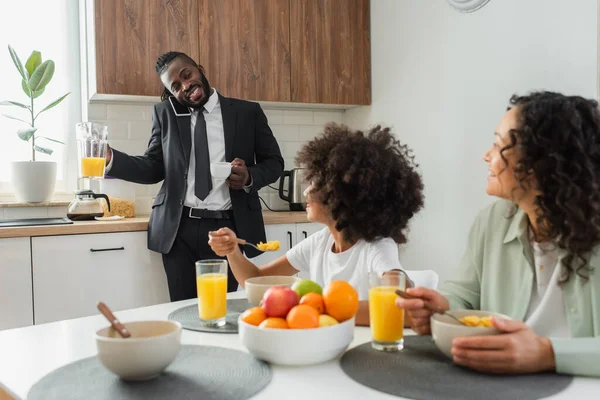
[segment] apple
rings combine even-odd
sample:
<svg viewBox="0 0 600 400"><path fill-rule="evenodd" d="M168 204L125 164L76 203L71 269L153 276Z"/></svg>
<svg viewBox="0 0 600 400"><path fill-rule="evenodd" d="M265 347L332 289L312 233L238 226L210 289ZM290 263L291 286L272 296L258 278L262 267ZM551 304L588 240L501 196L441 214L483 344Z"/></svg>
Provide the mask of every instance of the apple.
<svg viewBox="0 0 600 400"><path fill-rule="evenodd" d="M268 317L274 317L285 318L292 307L296 306L299 302L299 298L296 292L288 287L280 286L273 286L264 293L262 301L262 306L265 312Z"/></svg>
<svg viewBox="0 0 600 400"><path fill-rule="evenodd" d="M340 323L337 320L330 316L325 314L323 314L319 316L319 327L323 327L335 325Z"/></svg>

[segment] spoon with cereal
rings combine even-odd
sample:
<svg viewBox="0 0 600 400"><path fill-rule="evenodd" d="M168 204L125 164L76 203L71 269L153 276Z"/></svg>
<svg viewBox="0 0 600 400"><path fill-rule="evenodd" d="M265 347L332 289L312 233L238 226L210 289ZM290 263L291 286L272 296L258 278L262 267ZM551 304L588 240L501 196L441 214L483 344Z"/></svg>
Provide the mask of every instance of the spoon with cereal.
<svg viewBox="0 0 600 400"><path fill-rule="evenodd" d="M280 242L278 241L269 241L265 243L260 242L258 245L253 245L255 244L250 243L243 239L237 238L236 241L238 244L251 246L252 247L260 251L276 251L280 249Z"/></svg>

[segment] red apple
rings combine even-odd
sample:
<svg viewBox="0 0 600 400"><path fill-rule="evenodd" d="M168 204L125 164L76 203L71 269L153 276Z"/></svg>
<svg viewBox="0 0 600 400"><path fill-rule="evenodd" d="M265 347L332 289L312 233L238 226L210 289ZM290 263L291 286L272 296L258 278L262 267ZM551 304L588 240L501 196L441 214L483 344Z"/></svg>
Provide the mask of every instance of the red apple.
<svg viewBox="0 0 600 400"><path fill-rule="evenodd" d="M265 312L268 317L274 317L285 318L292 307L296 306L299 302L299 298L296 292L288 287L278 286L274 286L265 291L262 301L262 306Z"/></svg>

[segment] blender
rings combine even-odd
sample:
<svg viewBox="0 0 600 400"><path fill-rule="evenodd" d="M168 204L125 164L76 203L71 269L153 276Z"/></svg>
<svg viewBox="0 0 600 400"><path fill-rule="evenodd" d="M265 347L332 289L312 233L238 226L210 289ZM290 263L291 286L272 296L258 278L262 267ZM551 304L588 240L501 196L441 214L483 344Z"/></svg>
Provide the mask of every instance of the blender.
<svg viewBox="0 0 600 400"><path fill-rule="evenodd" d="M79 169L78 189L75 193L75 199L69 204L67 212L67 217L72 220L92 220L96 217L102 217L104 213L102 205L99 199L104 198L107 202L108 209L110 210L110 204L108 198L105 194L97 194L92 189L92 182L100 180L104 178L108 138L108 127L103 124L95 122L82 122L76 124L77 145L78 155L78 171Z"/></svg>

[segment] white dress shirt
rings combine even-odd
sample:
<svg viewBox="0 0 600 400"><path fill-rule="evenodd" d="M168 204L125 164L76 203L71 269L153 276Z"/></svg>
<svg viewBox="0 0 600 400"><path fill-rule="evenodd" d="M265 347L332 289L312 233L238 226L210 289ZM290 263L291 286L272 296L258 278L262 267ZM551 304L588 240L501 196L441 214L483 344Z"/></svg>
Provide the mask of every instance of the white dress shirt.
<svg viewBox="0 0 600 400"><path fill-rule="evenodd" d="M210 163L219 162L225 162L225 141L221 108L217 91L214 89L202 111L198 110L191 110L191 146L187 179L187 187L184 201L184 205L188 207L205 209L210 210L226 210L231 209L231 200L228 186L226 181L212 177L212 189L204 200L201 200L195 196L195 146L194 134L198 112L203 112L206 123L206 128L207 140L209 149Z"/></svg>
<svg viewBox="0 0 600 400"><path fill-rule="evenodd" d="M538 243L531 240L534 255L535 279L533 290L529 306L525 318L526 324L537 334L544 337L567 338L571 336L569 330L562 290L558 283L561 267L558 263L558 249L556 244L552 242Z"/></svg>

